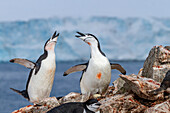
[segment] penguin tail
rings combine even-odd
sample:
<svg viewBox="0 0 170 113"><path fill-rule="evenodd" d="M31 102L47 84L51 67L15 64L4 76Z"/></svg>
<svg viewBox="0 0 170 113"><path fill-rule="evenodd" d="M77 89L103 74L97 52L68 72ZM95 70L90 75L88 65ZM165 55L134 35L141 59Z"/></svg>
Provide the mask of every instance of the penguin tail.
<svg viewBox="0 0 170 113"><path fill-rule="evenodd" d="M29 100L29 98L28 94L26 90L22 90L22 91L14 89L15 88L9 88L12 90L20 95L21 95L28 100Z"/></svg>
<svg viewBox="0 0 170 113"><path fill-rule="evenodd" d="M57 99L58 100L62 98L63 96L59 97L56 97Z"/></svg>

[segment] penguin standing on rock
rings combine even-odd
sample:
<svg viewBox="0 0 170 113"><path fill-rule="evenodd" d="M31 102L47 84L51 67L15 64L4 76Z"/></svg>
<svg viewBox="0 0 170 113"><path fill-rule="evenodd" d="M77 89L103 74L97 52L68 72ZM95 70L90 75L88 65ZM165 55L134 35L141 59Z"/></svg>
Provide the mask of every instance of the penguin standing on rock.
<svg viewBox="0 0 170 113"><path fill-rule="evenodd" d="M47 112L48 113L100 113L99 108L101 104L95 99L90 99L85 102L72 102L64 104L61 105L54 108Z"/></svg>
<svg viewBox="0 0 170 113"><path fill-rule="evenodd" d="M21 64L22 65L30 69L31 69L27 82L26 86L26 90L24 90L20 91L12 88L9 89L11 89L24 97L28 100L33 103L37 103L45 98L49 97L52 87L55 73L56 67L55 58L55 54L54 50L59 34L60 33L56 34L56 31L51 38L45 43L44 50L44 55L43 53L35 63L26 59L14 58L16 59L11 59L10 62L15 63Z"/></svg>
<svg viewBox="0 0 170 113"><path fill-rule="evenodd" d="M76 33L80 34L75 36L88 44L91 48L91 57L88 63L82 64L77 65L72 67L66 71L64 72L64 76L65 76L71 73L79 71L83 71L82 76L80 80L80 86L82 95L83 94L89 95L100 94L105 94L106 91L110 83L111 77L111 69L115 69L119 70L122 74L126 74L126 72L122 66L118 64L111 64L105 55L101 50L100 48L100 44L97 38L92 34L85 34L78 32Z"/></svg>

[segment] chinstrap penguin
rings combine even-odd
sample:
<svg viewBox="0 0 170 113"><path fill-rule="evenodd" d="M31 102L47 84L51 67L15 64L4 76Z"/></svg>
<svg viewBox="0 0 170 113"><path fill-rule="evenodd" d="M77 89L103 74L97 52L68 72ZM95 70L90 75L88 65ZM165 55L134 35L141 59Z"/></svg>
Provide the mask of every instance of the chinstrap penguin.
<svg viewBox="0 0 170 113"><path fill-rule="evenodd" d="M85 102L72 102L64 104L61 105L54 108L47 112L48 113L100 113L99 108L101 104L95 99L90 99Z"/></svg>
<svg viewBox="0 0 170 113"><path fill-rule="evenodd" d="M164 92L164 96L168 95L170 98L170 70L166 73L165 77L162 82L160 86L161 87L157 89L150 92L149 93L149 94L154 95L156 95L162 92Z"/></svg>
<svg viewBox="0 0 170 113"><path fill-rule="evenodd" d="M10 60L10 62L15 63L21 64L22 65L32 70L30 71L26 86L26 90L24 90L20 91L13 88L9 88L11 89L24 97L28 100L33 103L37 103L41 100L50 96L50 94L52 87L55 73L56 67L55 57L55 53L54 49L56 44L59 33L57 35L55 31L53 35L49 40L48 39L44 46L44 52L35 63L26 59L15 58Z"/></svg>
<svg viewBox="0 0 170 113"><path fill-rule="evenodd" d="M118 64L111 64L105 55L101 50L100 48L100 44L97 38L92 34L85 34L78 32L76 33L80 34L75 36L88 44L91 48L91 55L90 59L87 63L83 64L80 64L72 67L66 71L65 71L63 76L65 76L71 73L79 71L83 71L80 81L80 86L82 95L83 94L89 95L99 94L104 95L109 85L111 78L111 69L115 69L119 70L122 74L126 74L126 72L122 66Z"/></svg>

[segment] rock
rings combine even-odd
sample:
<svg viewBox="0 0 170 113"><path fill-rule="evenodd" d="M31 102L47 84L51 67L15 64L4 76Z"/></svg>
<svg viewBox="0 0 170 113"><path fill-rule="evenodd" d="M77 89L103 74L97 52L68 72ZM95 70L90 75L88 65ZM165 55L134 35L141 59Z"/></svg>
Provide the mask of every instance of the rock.
<svg viewBox="0 0 170 113"><path fill-rule="evenodd" d="M145 110L145 112L143 113L169 113L170 111L170 99L160 104L158 104Z"/></svg>
<svg viewBox="0 0 170 113"><path fill-rule="evenodd" d="M149 100L157 100L159 97L159 99L163 99L163 93L161 93L157 95L149 95L148 91L153 90L154 90L160 87L160 83L157 82L152 79L146 78L147 77L142 77L135 75L136 76L132 75L134 76L119 75L126 83L126 87L124 88L128 88L127 89L132 91L133 93L137 95L141 98Z"/></svg>
<svg viewBox="0 0 170 113"><path fill-rule="evenodd" d="M113 92L113 94L121 94L126 92L130 92L131 90L128 85L125 81L125 79L124 81L121 77L119 78L112 83L114 85L115 89ZM140 74L136 75L132 74L130 75L126 75L129 77L133 77L140 76ZM142 70L142 69L141 68L141 70Z"/></svg>
<svg viewBox="0 0 170 113"><path fill-rule="evenodd" d="M125 113L130 112L128 113L132 112L131 113L141 112L145 110L146 108L146 107L134 99L134 95L132 94L124 93L126 94L121 94L110 97L105 98L100 100L99 102L102 103L101 108L100 106L100 111L103 113Z"/></svg>
<svg viewBox="0 0 170 113"><path fill-rule="evenodd" d="M150 90L155 89L159 87L159 83L154 81L154 80L143 77L141 77L134 75L126 76L128 75L120 75L121 78L125 81L124 86L122 86L126 91L126 88L130 88L128 89L129 91L128 92L113 94L114 90L115 90L113 86L109 86L109 87L105 96L97 99L102 104L100 107L100 109L101 113L127 113L125 112L134 113L138 113L146 111L149 107L153 105L158 104L161 102L163 102L162 100L160 101L158 97L160 96L150 97L149 97L146 91L146 90ZM32 105L30 105L15 111L12 113L20 113L24 112L28 113L43 113L51 109L64 103L73 102L83 102L89 99L88 98L86 95L82 95L78 93L77 93L72 92L67 95L63 97L58 100L54 97L48 98L42 101L40 106ZM154 101L152 100L157 99L159 100ZM148 100L145 99L150 99Z"/></svg>
<svg viewBox="0 0 170 113"><path fill-rule="evenodd" d="M71 102L83 102L88 100L88 97L83 95L79 95L81 94L79 93L72 92L70 93L69 94L65 96L60 99L59 100L59 101L61 104Z"/></svg>
<svg viewBox="0 0 170 113"><path fill-rule="evenodd" d="M159 88L155 90L150 91L149 93L153 95L156 95L163 92L165 97L165 99L167 95L169 98L170 94L170 70L166 73L165 77L162 82Z"/></svg>
<svg viewBox="0 0 170 113"><path fill-rule="evenodd" d="M114 85L115 89L113 92L113 94L123 93L127 91L124 89L124 87L125 81L121 78L119 78L112 83Z"/></svg>
<svg viewBox="0 0 170 113"><path fill-rule="evenodd" d="M29 113L43 113L44 111L44 113L50 108L52 108L56 106L60 105L57 99L55 98L57 97L50 97L48 98L47 98L41 101L40 104L42 105L29 105L18 110L16 110L13 112L11 113L24 113L22 112Z"/></svg>
<svg viewBox="0 0 170 113"><path fill-rule="evenodd" d="M147 58L144 63L142 74L142 76L149 78L151 78L159 82L162 82L163 78L164 78L167 71L170 70L170 46L162 47L164 46L154 46L151 50L148 57Z"/></svg>
<svg viewBox="0 0 170 113"><path fill-rule="evenodd" d="M105 95L100 97L96 96L98 100L101 104L100 109L101 113L144 113L159 112L157 113L168 112L170 111L170 95L166 98L164 98L164 96L163 92L159 92L161 93L155 95L151 95L149 92L153 91L160 87L160 83L164 79L166 71L170 70L170 46L164 47L160 46L156 46L154 47L153 47L149 54L149 55L146 60L142 69L140 69L138 75L130 74L132 75L118 75L121 77L117 79L117 80L113 82L113 86L109 86L107 91ZM62 104L70 102L84 102L88 100L90 98L86 95L82 95L78 93L77 93L72 92L58 100L57 101L56 97L50 97L41 101L38 105L30 105L22 108L13 112L14 113L44 113L53 108ZM170 92L170 88L167 88L168 90Z"/></svg>

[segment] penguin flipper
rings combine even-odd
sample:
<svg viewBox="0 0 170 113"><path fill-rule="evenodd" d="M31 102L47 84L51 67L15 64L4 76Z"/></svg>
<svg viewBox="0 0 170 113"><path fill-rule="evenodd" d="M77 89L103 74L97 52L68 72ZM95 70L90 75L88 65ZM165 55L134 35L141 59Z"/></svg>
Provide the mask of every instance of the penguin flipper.
<svg viewBox="0 0 170 113"><path fill-rule="evenodd" d="M63 76L65 76L69 74L74 72L81 71L85 70L87 68L87 64L78 64L80 65L76 65L70 68L66 71L64 72Z"/></svg>
<svg viewBox="0 0 170 113"><path fill-rule="evenodd" d="M126 71L120 64L116 64L110 63L111 67L111 69L116 69L122 73L122 74L126 75Z"/></svg>
<svg viewBox="0 0 170 113"><path fill-rule="evenodd" d="M28 100L29 100L28 93L27 94L26 90L20 91L13 88L9 88L12 90L20 95L21 95Z"/></svg>
<svg viewBox="0 0 170 113"><path fill-rule="evenodd" d="M26 67L30 69L33 69L35 67L35 63L29 60L25 59L17 58L13 58L15 59L11 59L10 62L13 63L17 63Z"/></svg>

